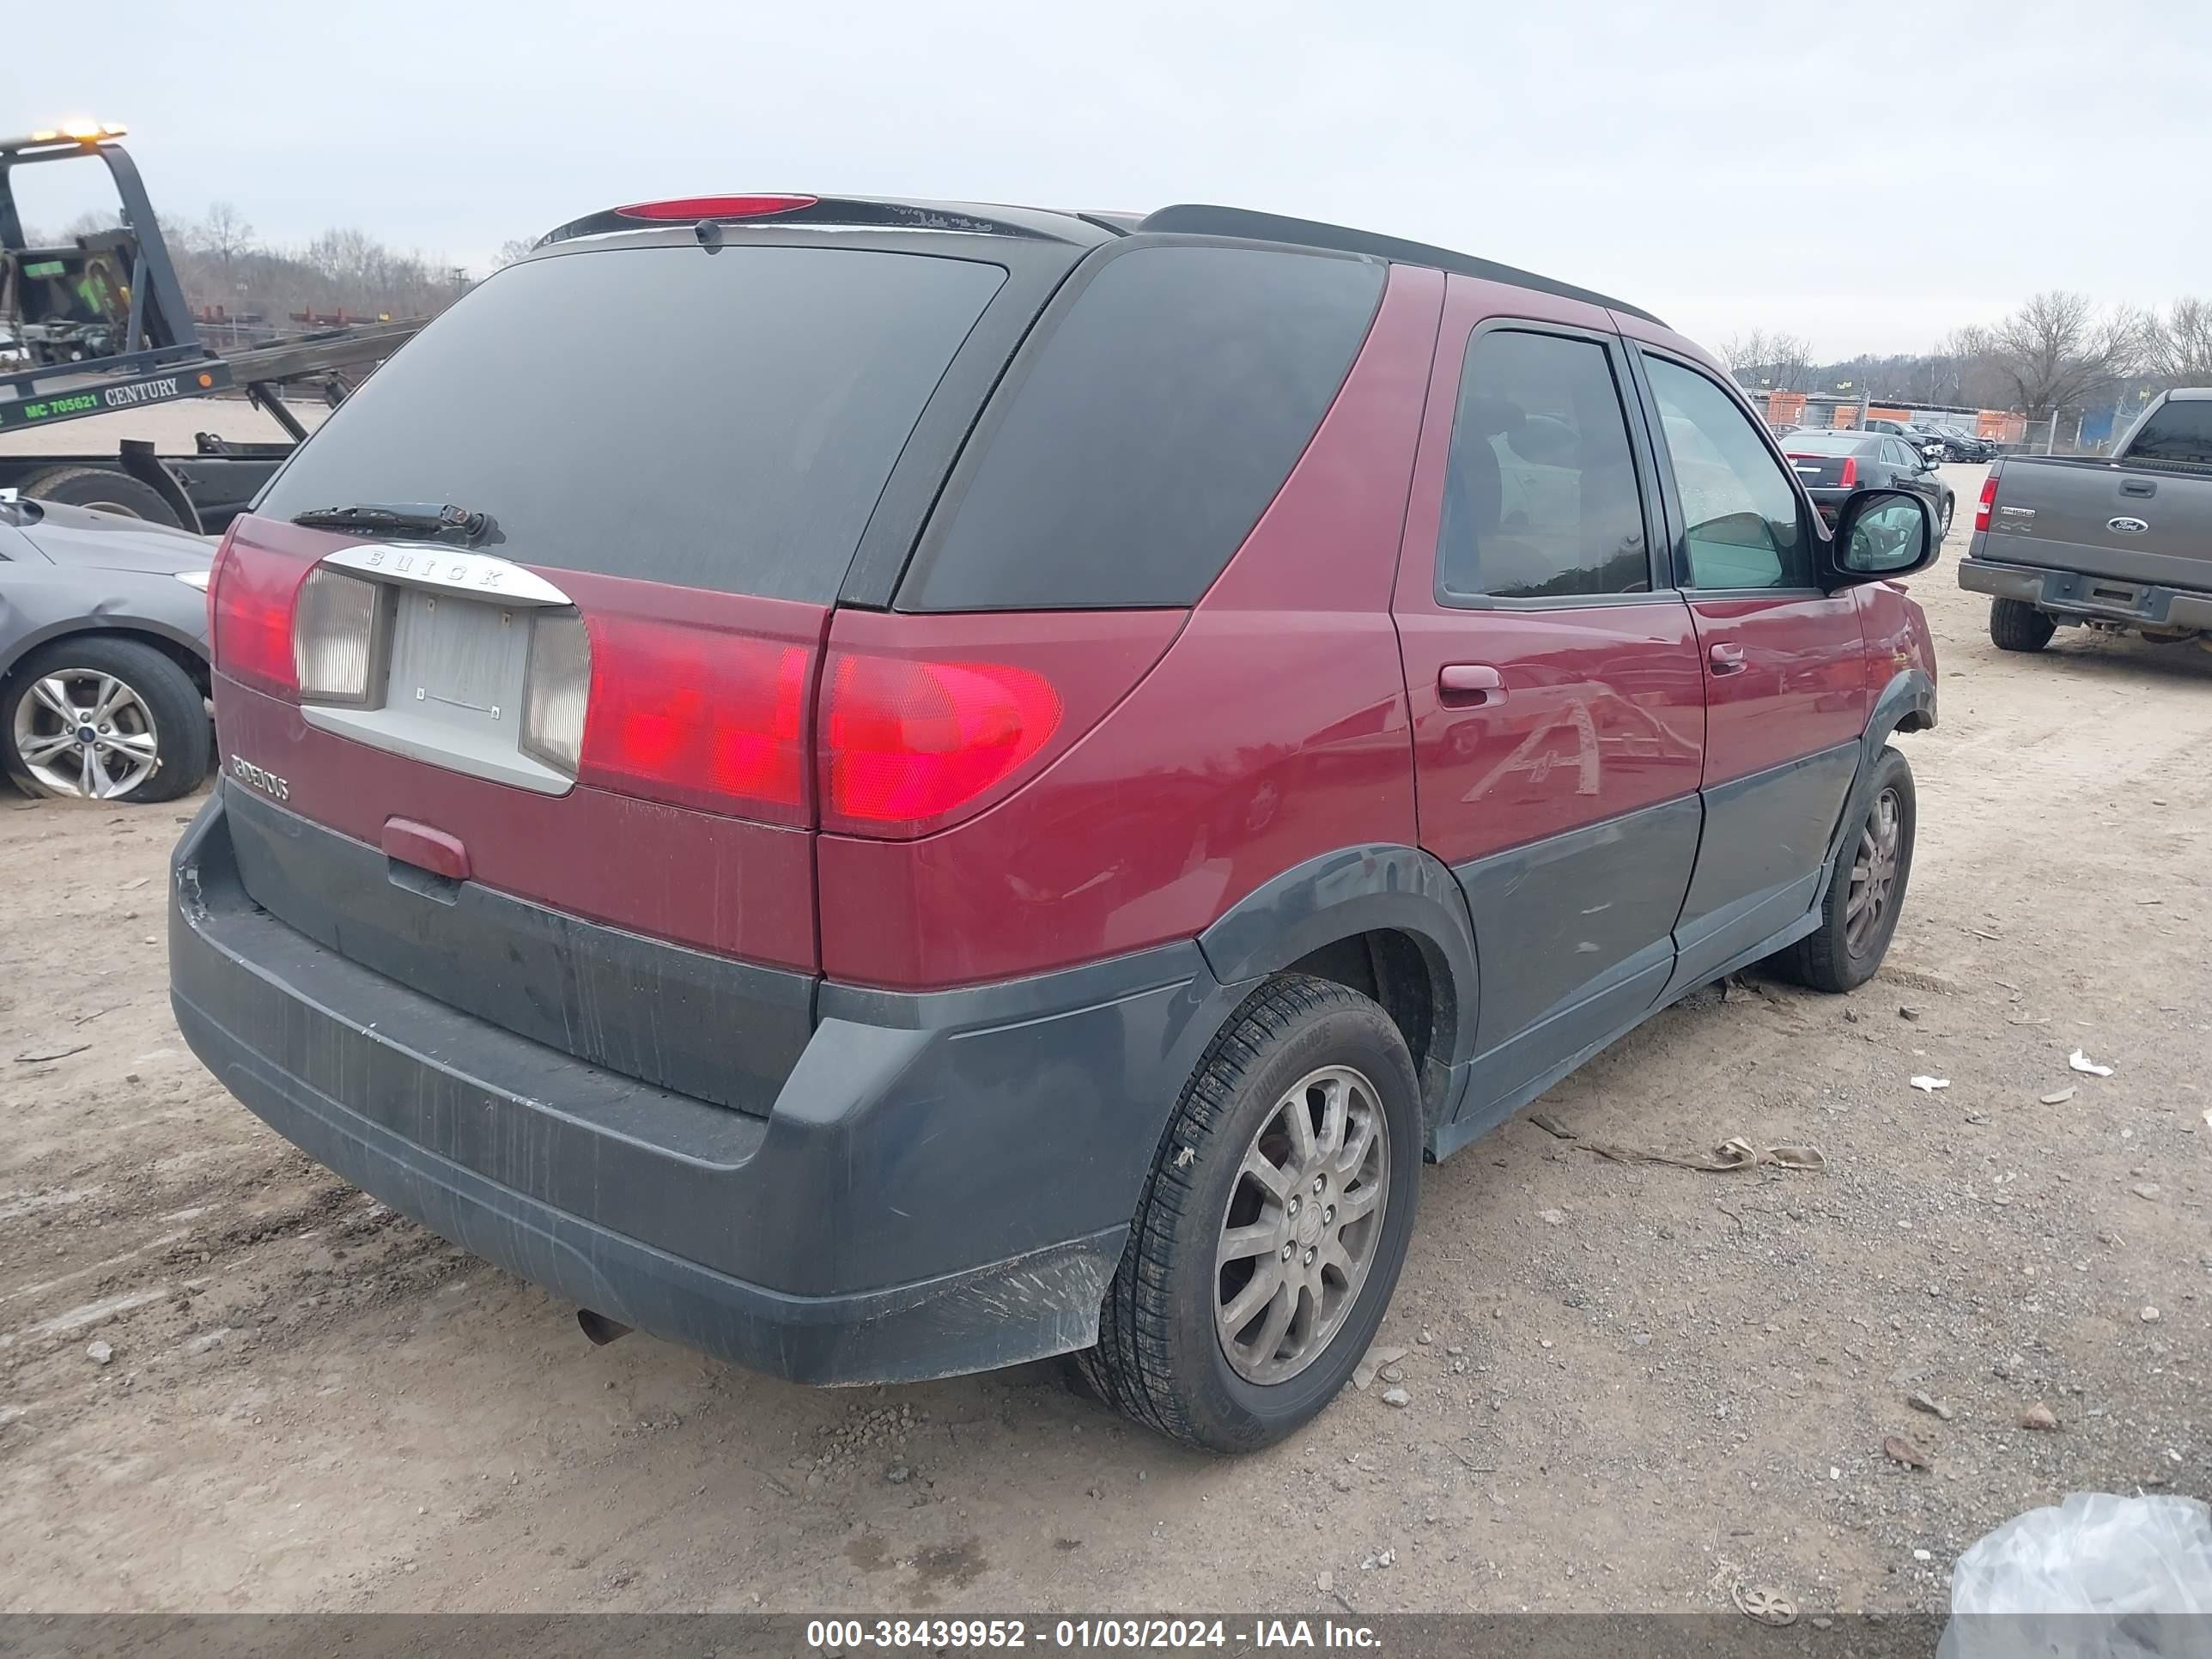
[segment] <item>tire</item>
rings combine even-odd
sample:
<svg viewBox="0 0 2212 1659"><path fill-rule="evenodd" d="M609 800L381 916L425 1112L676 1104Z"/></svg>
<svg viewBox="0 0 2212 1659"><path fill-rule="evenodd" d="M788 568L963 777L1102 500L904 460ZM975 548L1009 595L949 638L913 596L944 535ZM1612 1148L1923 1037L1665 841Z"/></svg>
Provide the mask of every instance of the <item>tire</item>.
<svg viewBox="0 0 2212 1659"><path fill-rule="evenodd" d="M177 528L187 528L168 501L156 489L117 469L84 466L54 467L33 476L21 488L21 494L32 499L100 511Z"/></svg>
<svg viewBox="0 0 2212 1659"><path fill-rule="evenodd" d="M1992 599L1990 617L1990 634L1994 643L2002 650L2032 653L2041 650L2050 642L2057 629L2057 623L2048 614L2025 601L2000 598Z"/></svg>
<svg viewBox="0 0 2212 1659"><path fill-rule="evenodd" d="M1948 493L1942 498L1938 523L1938 532L1936 540L1939 547L1947 541L1951 532L1955 509L1955 498Z"/></svg>
<svg viewBox="0 0 2212 1659"><path fill-rule="evenodd" d="M96 798L134 805L174 800L200 786L210 765L212 739L203 694L184 669L165 653L143 641L98 635L68 637L51 642L28 656L9 674L0 698L0 764L25 792L41 797L83 798L82 787L62 786L33 770L19 746L19 733L27 726L42 736L62 726L54 709L40 702L40 683L58 678L78 694L69 698L74 707L90 702L87 689L106 676L124 687L136 702L137 714L126 705L116 725L118 736L151 735L151 770L133 785ZM127 780L133 763L116 748L104 750L94 789ZM73 744L66 755L41 762L48 775L77 772L82 751Z"/></svg>
<svg viewBox="0 0 2212 1659"><path fill-rule="evenodd" d="M1822 903L1821 923L1814 933L1769 959L1769 967L1784 977L1824 993L1844 993L1859 988L1877 974L1893 934L1907 890L1917 825L1917 806L1912 775L1903 754L1886 746L1880 756L1860 823L1847 830L1843 852ZM1863 871L1879 881L1883 860L1866 857L1870 841L1878 851L1882 835L1879 827L1886 800L1893 803L1897 831L1887 861L1891 873L1887 890L1878 896L1876 915L1855 940L1853 902Z"/></svg>
<svg viewBox="0 0 2212 1659"><path fill-rule="evenodd" d="M1424 1141L1418 1082L1404 1036L1376 1003L1332 981L1289 974L1271 979L1251 994L1201 1057L1164 1134L1101 1316L1098 1346L1077 1358L1084 1379L1101 1399L1139 1423L1194 1447L1226 1453L1256 1450L1292 1434L1336 1396L1370 1346L1403 1266L1416 1207ZM1345 1121L1362 1113L1380 1149L1340 1127L1338 1153L1375 1177L1364 1182L1334 1164L1325 1142L1340 1114L1333 1103L1322 1111L1318 1156L1329 1162L1315 1185L1302 1178L1267 1210L1246 1163L1248 1150L1276 1166L1261 1137L1289 1127L1291 1095L1303 1080L1329 1079L1302 1092L1294 1109L1309 1112L1340 1075L1368 1085L1364 1106L1347 1106ZM1279 1380L1251 1380L1231 1360L1216 1318L1226 1285L1234 1301L1265 1273L1319 1285L1333 1249L1364 1263L1355 1281L1336 1269L1344 1299L1314 1329L1316 1302L1309 1289L1291 1291L1292 1323L1261 1356L1276 1297L1257 1303L1239 1350L1244 1369L1291 1368ZM1280 1270L1275 1247L1217 1266L1217 1252L1235 1215L1243 1227L1277 1226L1294 1254L1293 1266ZM1381 1206L1329 1232L1334 1197L1372 1190ZM1320 1232L1320 1265L1314 1261L1308 1231ZM1329 1101L1364 1098L1352 1084ZM1364 1219L1364 1253L1352 1237ZM1279 1164L1290 1166L1299 1155L1285 1149Z"/></svg>

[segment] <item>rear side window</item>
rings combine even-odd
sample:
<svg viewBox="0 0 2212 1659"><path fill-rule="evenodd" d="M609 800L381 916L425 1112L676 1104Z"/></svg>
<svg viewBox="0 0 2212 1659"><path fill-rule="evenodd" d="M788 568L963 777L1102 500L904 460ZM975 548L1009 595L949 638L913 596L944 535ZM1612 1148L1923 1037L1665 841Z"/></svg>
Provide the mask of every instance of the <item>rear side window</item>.
<svg viewBox="0 0 2212 1659"><path fill-rule="evenodd" d="M1188 246L1135 247L1107 259L1045 339L1021 379L1001 393L968 476L926 539L898 600L902 609L933 611L1189 605L1212 583L1279 489L1345 380L1380 301L1385 269L1374 262L1261 250Z"/></svg>
<svg viewBox="0 0 2212 1659"><path fill-rule="evenodd" d="M2212 399L2170 399L2152 412L2130 444L2127 452L2129 458L2184 465L2212 465Z"/></svg>
<svg viewBox="0 0 2212 1659"><path fill-rule="evenodd" d="M1607 349L1596 342L1519 331L1497 331L1477 336L1468 348L1455 418L1437 558L1439 598L1531 599L1649 592L1650 580L1641 500L1620 398Z"/></svg>
<svg viewBox="0 0 2212 1659"><path fill-rule="evenodd" d="M257 511L280 519L309 508L370 502L452 503L490 514L500 536L487 550L522 562L825 604L836 596L875 502L926 401L1006 273L993 264L841 248L738 246L616 248L530 261L501 272L454 307L362 386L275 480Z"/></svg>

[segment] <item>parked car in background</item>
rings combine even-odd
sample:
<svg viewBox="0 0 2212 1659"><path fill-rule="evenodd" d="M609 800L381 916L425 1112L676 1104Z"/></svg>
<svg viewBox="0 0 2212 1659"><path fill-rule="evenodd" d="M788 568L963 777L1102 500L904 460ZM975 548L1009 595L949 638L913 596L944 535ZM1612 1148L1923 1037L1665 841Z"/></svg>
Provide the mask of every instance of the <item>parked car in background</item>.
<svg viewBox="0 0 2212 1659"><path fill-rule="evenodd" d="M1876 432L1900 438L1924 456L1940 459L1942 441L1930 428L1915 423L1876 417L1863 422L1856 429L1867 432Z"/></svg>
<svg viewBox="0 0 2212 1659"><path fill-rule="evenodd" d="M2163 392L2138 418L2108 459L2010 455L1994 460L1981 490L1972 537L1958 571L1961 587L1991 595L1990 634L2000 648L2022 652L2042 650L2062 625L2135 633L2161 643L2212 639L2212 387Z"/></svg>
<svg viewBox="0 0 2212 1659"><path fill-rule="evenodd" d="M206 539L118 515L0 494L0 765L20 788L38 795L151 803L175 799L198 787L210 762L205 592L215 549Z"/></svg>
<svg viewBox="0 0 2212 1659"><path fill-rule="evenodd" d="M1831 521L1855 491L1872 487L1908 490L1927 501L1938 526L1938 542L1948 537L1954 517L1955 492L1943 481L1936 466L1901 437L1877 431L1808 429L1794 433L1782 442L1786 458L1825 520Z"/></svg>
<svg viewBox="0 0 2212 1659"><path fill-rule="evenodd" d="M283 1135L393 1206L577 1304L600 1338L634 1326L787 1377L827 1384L917 1380L1076 1352L1092 1389L1139 1422L1194 1445L1242 1451L1283 1438L1335 1397L1374 1338L1407 1250L1424 1161L1462 1147L1660 1007L1752 961L1832 992L1864 983L1883 960L1914 856L1915 793L1893 734L1935 723L1935 659L1924 617L1896 582L1934 553L1924 496L1863 487L1826 527L1725 370L1633 306L1482 259L1336 227L1202 205L1129 218L969 204L749 196L629 206L576 221L459 299L314 434L223 544L212 593L222 782L175 853L171 1001L186 1040L222 1081ZM684 321L685 349L584 365L543 343L611 311Z"/></svg>
<svg viewBox="0 0 2212 1659"><path fill-rule="evenodd" d="M1939 447L1938 459L1977 464L1994 459L2000 450L1997 444L1954 424L1939 423L1929 427Z"/></svg>

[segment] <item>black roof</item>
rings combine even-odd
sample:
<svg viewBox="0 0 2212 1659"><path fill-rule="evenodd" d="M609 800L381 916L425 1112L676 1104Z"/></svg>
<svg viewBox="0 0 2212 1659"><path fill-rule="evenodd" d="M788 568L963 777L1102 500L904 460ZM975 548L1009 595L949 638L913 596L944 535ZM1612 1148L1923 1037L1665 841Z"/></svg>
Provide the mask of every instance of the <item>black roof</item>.
<svg viewBox="0 0 2212 1659"><path fill-rule="evenodd" d="M1545 293L1622 312L1658 325L1660 319L1641 308L1603 295L1511 266L1433 246L1322 222L1210 204L1186 204L1163 208L1146 216L1135 228L1140 232L1227 236L1363 253L1399 263L1423 265Z"/></svg>
<svg viewBox="0 0 2212 1659"><path fill-rule="evenodd" d="M1354 253L1397 263L1421 265L1567 298L1660 323L1650 313L1612 297L1511 266L1433 246L1324 222L1212 204L1180 203L1142 216L1125 212L1037 209L983 204L824 196L803 198L804 205L744 221L764 228L823 223L1008 235L1091 245L1131 234L1183 234L1239 239ZM675 228L673 223L629 218L622 209L610 209L569 222L539 238L538 247L583 236Z"/></svg>

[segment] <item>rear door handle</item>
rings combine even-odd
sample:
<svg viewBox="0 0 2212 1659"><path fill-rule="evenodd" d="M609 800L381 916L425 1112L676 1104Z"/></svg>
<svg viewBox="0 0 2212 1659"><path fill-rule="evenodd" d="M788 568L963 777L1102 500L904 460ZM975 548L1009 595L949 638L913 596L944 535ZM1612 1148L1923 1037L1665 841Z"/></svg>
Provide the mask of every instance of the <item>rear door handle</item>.
<svg viewBox="0 0 2212 1659"><path fill-rule="evenodd" d="M1487 707L1504 702L1507 695L1501 672L1493 666L1484 664L1448 664L1440 667L1437 682L1441 701L1449 707Z"/></svg>
<svg viewBox="0 0 2212 1659"><path fill-rule="evenodd" d="M1728 641L1716 642L1709 649L1709 659L1712 672L1717 675L1729 675L1742 672L1747 665L1744 648L1740 644Z"/></svg>
<svg viewBox="0 0 2212 1659"><path fill-rule="evenodd" d="M2126 496L2142 498L2154 497L2157 487L2154 482L2144 480L2124 480L2120 486L2120 495Z"/></svg>

